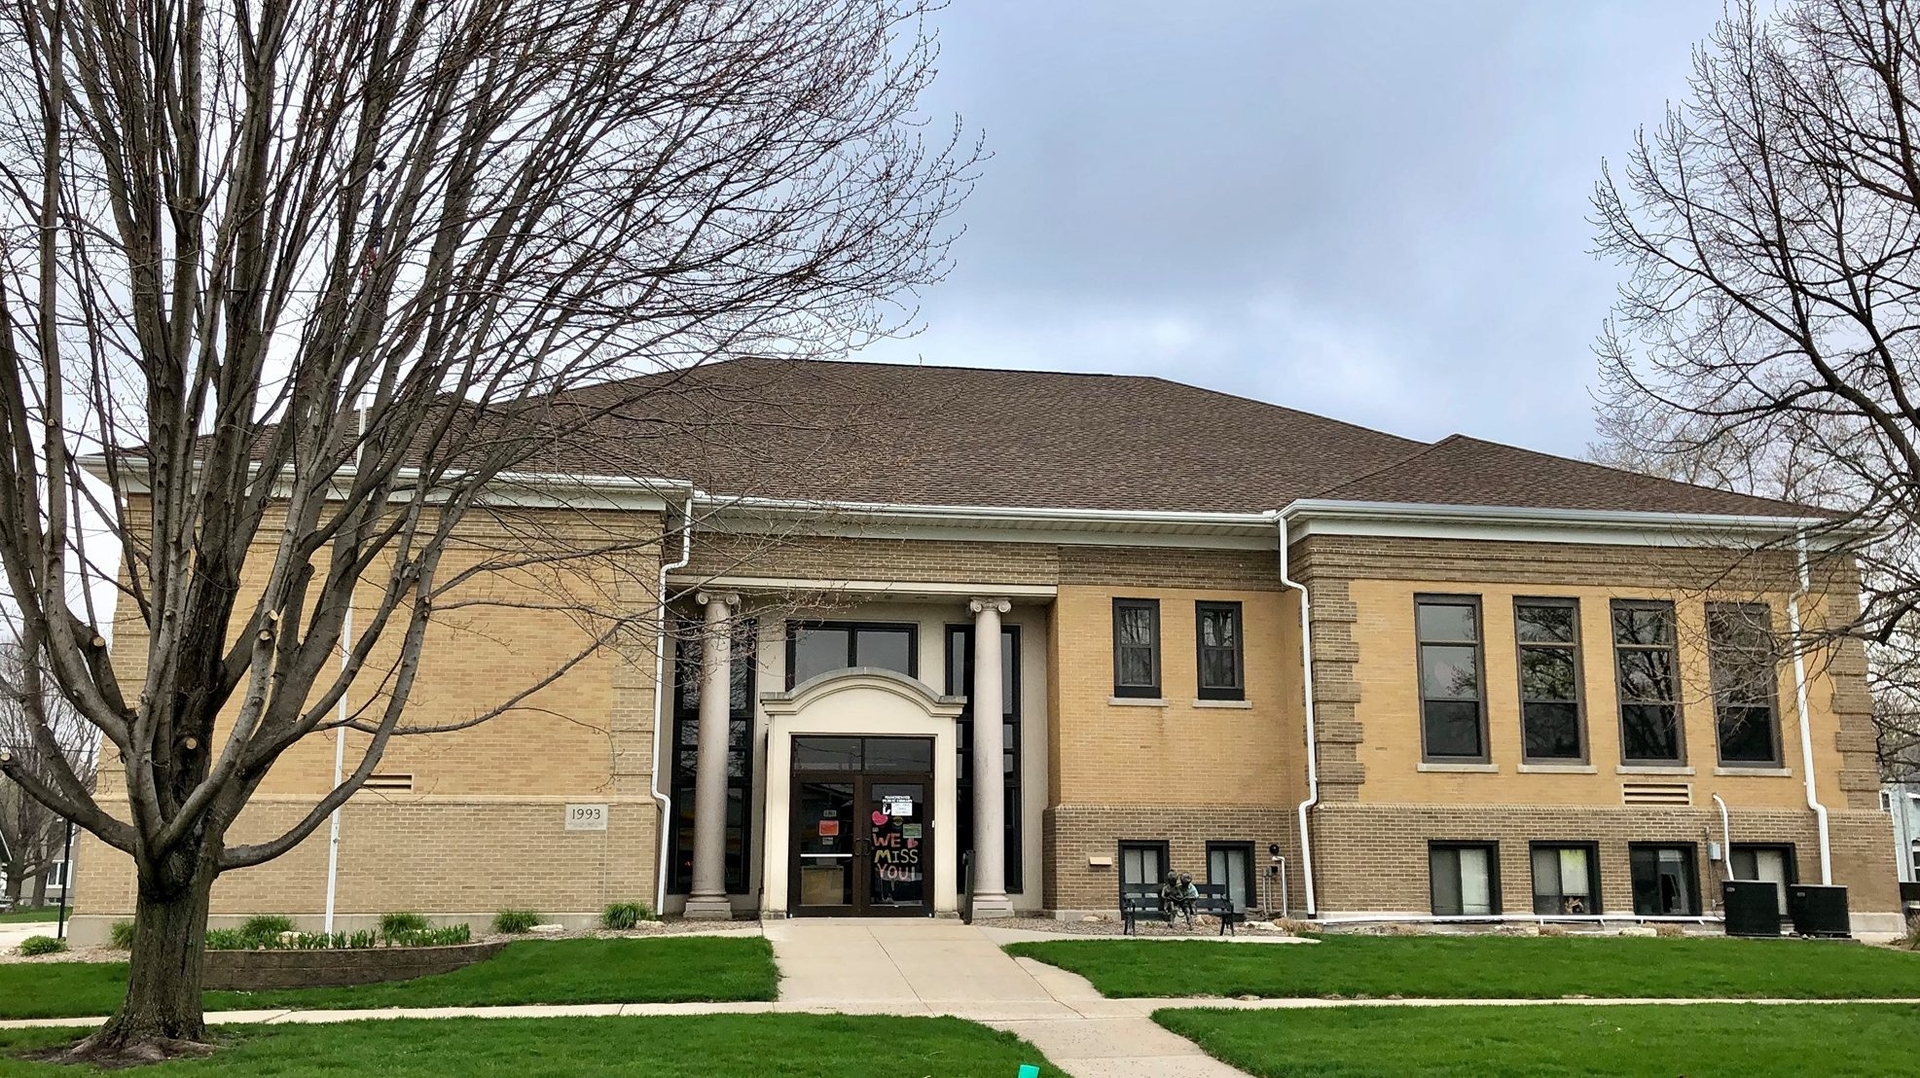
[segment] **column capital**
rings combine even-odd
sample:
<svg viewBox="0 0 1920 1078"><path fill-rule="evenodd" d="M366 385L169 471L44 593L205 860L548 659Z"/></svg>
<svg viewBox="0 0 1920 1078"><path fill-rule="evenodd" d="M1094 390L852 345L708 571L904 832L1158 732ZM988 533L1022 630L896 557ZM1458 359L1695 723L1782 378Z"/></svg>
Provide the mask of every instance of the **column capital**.
<svg viewBox="0 0 1920 1078"><path fill-rule="evenodd" d="M1012 604L1009 599L998 597L974 597L968 603L969 612L976 615L989 611L999 614L1009 613Z"/></svg>
<svg viewBox="0 0 1920 1078"><path fill-rule="evenodd" d="M703 606L711 606L715 604L722 604L730 609L737 609L741 604L740 595L736 592L711 592L702 590L696 594L696 602Z"/></svg>

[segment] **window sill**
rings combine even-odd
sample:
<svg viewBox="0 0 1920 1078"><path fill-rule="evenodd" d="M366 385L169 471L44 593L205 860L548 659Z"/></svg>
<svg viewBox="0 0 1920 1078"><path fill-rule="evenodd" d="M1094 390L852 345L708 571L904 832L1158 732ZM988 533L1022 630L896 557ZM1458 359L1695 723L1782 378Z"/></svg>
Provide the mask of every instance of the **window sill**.
<svg viewBox="0 0 1920 1078"><path fill-rule="evenodd" d="M1436 773L1498 773L1500 769L1498 765L1490 763L1456 763L1422 762L1416 765L1419 772Z"/></svg>
<svg viewBox="0 0 1920 1078"><path fill-rule="evenodd" d="M1521 763L1517 769L1519 773L1528 774L1597 774L1597 767L1586 764L1573 764Z"/></svg>
<svg viewBox="0 0 1920 1078"><path fill-rule="evenodd" d="M1191 702L1193 707L1202 708L1249 709L1253 706L1251 702L1243 699L1239 700L1221 699L1196 699Z"/></svg>
<svg viewBox="0 0 1920 1078"><path fill-rule="evenodd" d="M1109 698L1108 705L1113 706L1144 707L1165 709L1168 705L1164 698L1130 697L1121 697L1115 696Z"/></svg>
<svg viewBox="0 0 1920 1078"><path fill-rule="evenodd" d="M1731 766L1722 765L1714 767L1713 774L1717 776L1787 777L1791 777L1793 773L1790 768L1757 766L1753 767Z"/></svg>
<svg viewBox="0 0 1920 1078"><path fill-rule="evenodd" d="M1690 776L1697 774L1694 767L1683 765L1616 765L1614 773L1624 775L1645 775Z"/></svg>

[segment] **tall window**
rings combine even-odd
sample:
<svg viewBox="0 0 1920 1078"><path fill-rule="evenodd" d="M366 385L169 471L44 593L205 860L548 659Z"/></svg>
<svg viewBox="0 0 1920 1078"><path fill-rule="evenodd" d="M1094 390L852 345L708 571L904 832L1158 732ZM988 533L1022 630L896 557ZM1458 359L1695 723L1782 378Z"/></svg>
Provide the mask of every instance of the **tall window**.
<svg viewBox="0 0 1920 1078"><path fill-rule="evenodd" d="M1432 911L1437 916L1485 916L1500 913L1497 847L1489 843L1431 843L1430 848L1430 876Z"/></svg>
<svg viewBox="0 0 1920 1078"><path fill-rule="evenodd" d="M1227 895L1236 910L1244 911L1250 907L1255 896L1253 865L1253 845L1245 842L1209 842L1207 846L1208 869L1207 876L1209 884L1225 884Z"/></svg>
<svg viewBox="0 0 1920 1078"><path fill-rule="evenodd" d="M1627 762L1677 764L1684 760L1680 721L1673 603L1650 601L1614 601L1611 610L1616 664L1623 757Z"/></svg>
<svg viewBox="0 0 1920 1078"><path fill-rule="evenodd" d="M683 619L676 627L674 706L674 749L672 757L672 825L669 836L670 889L675 893L690 892L694 843L694 809L701 682L703 622ZM756 623L749 619L735 619L731 649L725 855L726 887L730 893L746 893L751 829L748 822L751 801Z"/></svg>
<svg viewBox="0 0 1920 1078"><path fill-rule="evenodd" d="M1714 604L1707 605L1708 645L1720 761L1732 765L1776 765L1781 761L1775 694L1777 662L1768 606L1761 604Z"/></svg>
<svg viewBox="0 0 1920 1078"><path fill-rule="evenodd" d="M1238 602L1218 602L1202 601L1196 603L1198 699L1241 700L1245 697L1243 668L1242 604Z"/></svg>
<svg viewBox="0 0 1920 1078"><path fill-rule="evenodd" d="M1168 848L1166 842L1144 841L1120 841L1119 846L1120 865L1119 882L1123 885L1152 885L1157 887L1164 879L1168 862Z"/></svg>
<svg viewBox="0 0 1920 1078"><path fill-rule="evenodd" d="M1569 599L1517 599L1515 609L1524 756L1528 760L1562 761L1585 759L1578 657L1578 601Z"/></svg>
<svg viewBox="0 0 1920 1078"><path fill-rule="evenodd" d="M918 677L917 627L910 625L845 622L789 622L786 688L790 689L818 675L855 667L874 667L893 671L913 677Z"/></svg>
<svg viewBox="0 0 1920 1078"><path fill-rule="evenodd" d="M1473 597L1421 597L1416 600L1416 625L1422 708L1424 753L1428 758L1485 760L1487 756L1485 744L1478 599Z"/></svg>
<svg viewBox="0 0 1920 1078"><path fill-rule="evenodd" d="M1531 851L1534 913L1544 915L1592 915L1601 913L1596 873L1596 848L1591 844L1534 844Z"/></svg>
<svg viewBox="0 0 1920 1078"><path fill-rule="evenodd" d="M1023 891L1023 842L1021 781L1020 634L1018 627L1007 626L1002 629L1001 664L1004 807L1004 881L1008 891ZM975 670L972 626L947 626L946 686L949 694L967 697L966 706L957 722L958 772L956 791L958 806L958 852L974 849L974 809L972 740L976 710L971 691Z"/></svg>
<svg viewBox="0 0 1920 1078"><path fill-rule="evenodd" d="M1632 844L1629 848L1635 914L1649 916L1696 916L1701 913L1694 848L1691 844L1679 845Z"/></svg>
<svg viewBox="0 0 1920 1078"><path fill-rule="evenodd" d="M1120 697L1154 698L1161 697L1159 604L1157 600L1116 598L1113 602L1114 640L1114 695Z"/></svg>
<svg viewBox="0 0 1920 1078"><path fill-rule="evenodd" d="M63 889L68 886L70 871L70 863L63 860L56 860L51 863L47 875L47 887L55 889Z"/></svg>

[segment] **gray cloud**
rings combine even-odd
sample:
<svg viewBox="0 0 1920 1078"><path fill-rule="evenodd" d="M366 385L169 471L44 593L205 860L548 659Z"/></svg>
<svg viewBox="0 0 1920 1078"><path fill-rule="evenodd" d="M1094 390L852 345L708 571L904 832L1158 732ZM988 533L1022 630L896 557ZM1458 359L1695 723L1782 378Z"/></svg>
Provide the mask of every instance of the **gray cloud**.
<svg viewBox="0 0 1920 1078"><path fill-rule="evenodd" d="M1430 439L1455 431L1576 455L1590 436L1591 342L1611 299L1616 270L1591 258L1587 198L1603 157L1620 157L1638 124L1657 122L1667 101L1684 94L1690 52L1721 10L1712 0L1580 5L1541 2L1320 4L1203 2L959 0L938 17L944 52L928 111L961 114L995 152L968 207L954 275L923 297L924 335L874 348L866 359L1158 374Z"/></svg>

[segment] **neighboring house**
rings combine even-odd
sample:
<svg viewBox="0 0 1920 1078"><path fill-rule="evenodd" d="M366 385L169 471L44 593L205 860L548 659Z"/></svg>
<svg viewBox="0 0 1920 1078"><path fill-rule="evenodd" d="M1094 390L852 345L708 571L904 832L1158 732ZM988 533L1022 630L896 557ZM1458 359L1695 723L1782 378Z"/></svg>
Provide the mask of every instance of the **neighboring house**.
<svg viewBox="0 0 1920 1078"><path fill-rule="evenodd" d="M1881 790L1881 806L1891 815L1895 856L1899 881L1909 884L1920 884L1920 780L1908 779L1907 781L1887 783Z"/></svg>
<svg viewBox="0 0 1920 1078"><path fill-rule="evenodd" d="M586 527L666 531L665 542L621 566L624 581L669 580L667 685L655 701L653 640L634 640L578 666L517 713L457 734L394 742L375 781L343 811L337 894L349 921L393 909L482 917L507 906L583 921L612 900L641 899L692 915L951 914L961 906L961 853L971 854L974 913L1114 911L1119 885L1183 869L1262 906L1284 857L1289 911L1319 915L1694 917L1713 914L1726 875L1847 884L1857 924L1896 924L1897 901L1860 651L1848 646L1803 667L1774 662L1768 634L1853 613L1858 597L1850 564L1815 564L1815 592L1797 602L1792 532L1817 516L1807 508L1670 482L1459 436L1428 444L1160 379L903 366L735 360L694 371L670 428L731 431L675 458L664 421L610 420L594 457L568 461L605 499ZM467 616L430 641L410 709L419 720L460 716L479 690L549 670L586 632L551 602ZM319 912L327 877L325 828L286 858L221 879L215 915ZM329 783L332 742L315 739L280 762L235 831L239 841L286 822ZM88 855L79 900L81 938L131 910L131 868L120 854ZM496 598L588 592L601 577L585 567L572 580L494 581ZM142 628L124 615L113 639L133 677ZM651 587L632 586L620 601L650 617ZM680 507L691 497L699 524L686 537ZM976 722L979 700L996 701L997 722Z"/></svg>

